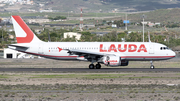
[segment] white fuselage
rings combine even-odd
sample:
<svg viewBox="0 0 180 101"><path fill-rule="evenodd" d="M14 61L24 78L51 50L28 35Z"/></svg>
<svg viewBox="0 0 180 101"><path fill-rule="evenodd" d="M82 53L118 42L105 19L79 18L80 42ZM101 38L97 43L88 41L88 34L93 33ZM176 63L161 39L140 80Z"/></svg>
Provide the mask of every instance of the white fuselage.
<svg viewBox="0 0 180 101"><path fill-rule="evenodd" d="M44 42L42 43L30 43L32 44L27 43L23 43L23 45L26 45L30 47L30 48L25 51L24 52L32 54L37 55L44 57L49 58L64 60L83 60L83 57L81 57L77 55L73 55L69 54L67 50L79 50L104 54L106 55L111 54L121 57L122 60L135 61L141 61L162 60L169 59L175 57L175 53L172 50L168 49L167 48L165 45L157 43L145 42Z"/></svg>

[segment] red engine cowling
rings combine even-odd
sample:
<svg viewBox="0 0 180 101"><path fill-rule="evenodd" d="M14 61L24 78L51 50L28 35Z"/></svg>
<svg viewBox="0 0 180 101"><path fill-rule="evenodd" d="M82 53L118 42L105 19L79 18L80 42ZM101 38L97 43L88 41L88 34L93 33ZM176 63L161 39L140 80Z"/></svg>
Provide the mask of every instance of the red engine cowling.
<svg viewBox="0 0 180 101"><path fill-rule="evenodd" d="M123 60L121 60L121 57L115 56L105 56L103 59L103 63L107 66L115 67L116 66L127 66L129 63L129 61Z"/></svg>

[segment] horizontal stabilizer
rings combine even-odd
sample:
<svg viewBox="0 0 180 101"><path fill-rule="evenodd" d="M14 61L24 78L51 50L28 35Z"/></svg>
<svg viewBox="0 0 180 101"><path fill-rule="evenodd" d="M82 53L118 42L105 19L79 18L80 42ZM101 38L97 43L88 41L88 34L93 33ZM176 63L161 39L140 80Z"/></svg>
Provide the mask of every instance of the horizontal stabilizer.
<svg viewBox="0 0 180 101"><path fill-rule="evenodd" d="M7 46L11 49L17 48L24 49L25 50L29 48L30 47L19 44L12 44Z"/></svg>

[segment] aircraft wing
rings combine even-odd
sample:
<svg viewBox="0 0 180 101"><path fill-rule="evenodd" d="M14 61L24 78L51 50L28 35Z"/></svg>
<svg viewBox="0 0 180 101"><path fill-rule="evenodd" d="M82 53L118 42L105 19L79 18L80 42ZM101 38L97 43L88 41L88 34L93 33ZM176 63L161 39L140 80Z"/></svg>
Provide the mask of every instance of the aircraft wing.
<svg viewBox="0 0 180 101"><path fill-rule="evenodd" d="M98 56L102 57L107 55L111 55L116 56L113 54L109 54L97 52L95 52L83 50L69 49L64 49L68 51L68 53L81 56L85 55L94 56Z"/></svg>

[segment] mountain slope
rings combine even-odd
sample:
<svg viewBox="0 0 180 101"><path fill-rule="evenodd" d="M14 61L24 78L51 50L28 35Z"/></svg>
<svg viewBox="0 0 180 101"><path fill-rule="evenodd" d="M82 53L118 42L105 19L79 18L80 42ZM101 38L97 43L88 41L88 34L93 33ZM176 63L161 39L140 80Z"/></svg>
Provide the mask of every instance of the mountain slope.
<svg viewBox="0 0 180 101"><path fill-rule="evenodd" d="M145 20L148 21L155 22L159 22L163 23L162 22L166 23L171 22L179 23L180 21L180 8L177 8L173 9L161 9L153 11L152 11L145 13L144 12L145 16ZM142 21L142 17L140 16L144 15L141 13L137 13L139 14L132 14L128 15L128 18L133 21Z"/></svg>
<svg viewBox="0 0 180 101"><path fill-rule="evenodd" d="M161 9L172 8L176 8L180 7L180 0L150 0L152 1L146 0L38 0L33 2L38 3L45 3L44 9L51 8L57 10L66 12L69 11L79 11L81 7L82 9L83 7L84 11L93 12L99 11L100 9L104 12L108 12L114 10L114 9L118 9L120 11L143 11L152 10Z"/></svg>

